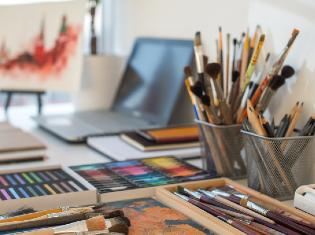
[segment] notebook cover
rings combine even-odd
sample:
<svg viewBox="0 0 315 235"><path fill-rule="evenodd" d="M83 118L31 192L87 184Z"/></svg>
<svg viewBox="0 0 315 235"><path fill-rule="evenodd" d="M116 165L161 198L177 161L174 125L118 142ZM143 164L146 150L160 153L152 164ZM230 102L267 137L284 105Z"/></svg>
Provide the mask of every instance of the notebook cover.
<svg viewBox="0 0 315 235"><path fill-rule="evenodd" d="M121 135L121 138L126 142L132 146L133 146L143 151L150 151L165 150L182 148L186 148L199 147L200 145L199 141L193 141L195 142L189 141L190 142L185 141L169 142L162 143L158 143L153 141L150 141L137 134L136 132L129 132L131 133L126 133Z"/></svg>
<svg viewBox="0 0 315 235"><path fill-rule="evenodd" d="M181 142L187 142L198 141L199 139L199 134L198 127L196 126L186 126L182 127L164 128L159 129L147 130L140 131L142 132L139 133L143 133L143 137L156 142L161 143L165 143L176 142L174 143Z"/></svg>
<svg viewBox="0 0 315 235"><path fill-rule="evenodd" d="M19 129L15 129L14 131L12 130L4 131L0 131L0 140L1 138L0 145L0 153L3 153L21 151L30 150L45 149L46 147L45 145L32 135L25 132Z"/></svg>

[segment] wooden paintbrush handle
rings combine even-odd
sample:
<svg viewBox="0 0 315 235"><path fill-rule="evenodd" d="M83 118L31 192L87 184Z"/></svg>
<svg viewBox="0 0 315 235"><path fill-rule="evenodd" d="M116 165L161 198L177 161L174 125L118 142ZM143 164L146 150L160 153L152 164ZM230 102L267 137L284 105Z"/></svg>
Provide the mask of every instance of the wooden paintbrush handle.
<svg viewBox="0 0 315 235"><path fill-rule="evenodd" d="M54 230L52 229L39 229L41 230L36 230L28 232L21 233L21 235L54 235Z"/></svg>

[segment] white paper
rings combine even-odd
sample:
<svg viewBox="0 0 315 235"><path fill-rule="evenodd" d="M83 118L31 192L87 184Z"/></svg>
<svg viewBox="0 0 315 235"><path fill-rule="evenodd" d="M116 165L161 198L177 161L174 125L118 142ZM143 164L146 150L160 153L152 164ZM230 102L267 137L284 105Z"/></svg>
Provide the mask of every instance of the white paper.
<svg viewBox="0 0 315 235"><path fill-rule="evenodd" d="M118 136L106 136L104 137L92 137L88 138L88 145L109 156L117 160L121 161L131 159L147 158L151 157L164 156L176 156L180 158L196 157L200 155L200 147L188 148L170 150L156 151L143 152L131 146L125 142Z"/></svg>

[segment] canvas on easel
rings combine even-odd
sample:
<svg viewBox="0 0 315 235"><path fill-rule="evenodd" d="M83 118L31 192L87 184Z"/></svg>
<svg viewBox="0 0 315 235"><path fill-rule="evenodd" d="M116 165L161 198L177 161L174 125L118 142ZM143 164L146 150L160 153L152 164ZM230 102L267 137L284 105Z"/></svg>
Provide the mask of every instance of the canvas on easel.
<svg viewBox="0 0 315 235"><path fill-rule="evenodd" d="M82 48L83 25L85 12L86 0L70 0L68 1L48 2L24 4L20 4L0 5L0 90L27 91L44 91L55 90L66 91L77 90L80 85L83 49Z"/></svg>

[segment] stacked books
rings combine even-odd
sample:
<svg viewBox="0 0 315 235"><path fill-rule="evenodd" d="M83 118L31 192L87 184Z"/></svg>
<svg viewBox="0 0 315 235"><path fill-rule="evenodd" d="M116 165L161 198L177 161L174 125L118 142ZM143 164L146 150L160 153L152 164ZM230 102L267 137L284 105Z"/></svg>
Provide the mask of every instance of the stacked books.
<svg viewBox="0 0 315 235"><path fill-rule="evenodd" d="M20 129L13 126L6 122L2 122L0 125L0 163L5 163L27 161L42 160L45 158L46 146L40 141L32 135Z"/></svg>
<svg viewBox="0 0 315 235"><path fill-rule="evenodd" d="M147 130L142 130L134 132L125 133L120 136L126 142L132 146L142 151L152 151L167 150L184 148L188 148L199 147L199 135L197 126L180 126L182 127L177 127L157 129Z"/></svg>

